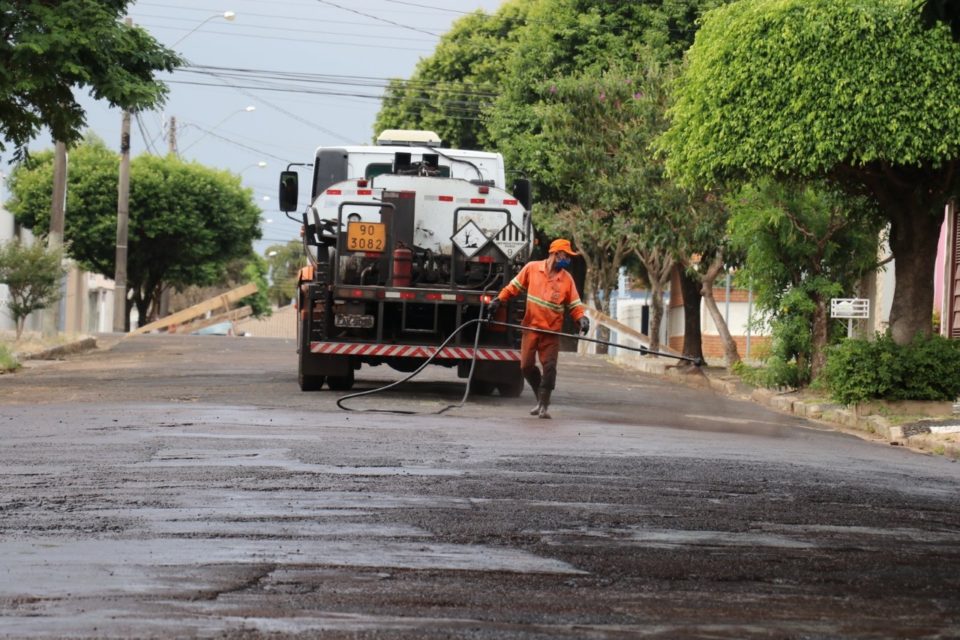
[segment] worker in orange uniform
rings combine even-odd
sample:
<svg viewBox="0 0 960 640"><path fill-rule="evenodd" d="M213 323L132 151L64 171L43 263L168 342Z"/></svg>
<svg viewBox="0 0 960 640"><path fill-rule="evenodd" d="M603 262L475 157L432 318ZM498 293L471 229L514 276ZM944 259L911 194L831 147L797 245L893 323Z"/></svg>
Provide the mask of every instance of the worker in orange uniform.
<svg viewBox="0 0 960 640"><path fill-rule="evenodd" d="M557 239L550 244L548 259L527 263L516 277L493 299L487 310L487 318L492 318L502 303L524 292L528 295L522 326L561 332L565 312L569 311L574 320L578 322L581 335L585 335L589 329L589 324L572 276L565 269L570 263L571 257L577 255L567 239ZM559 336L525 330L522 337L520 362L522 374L533 389L539 404L529 413L543 419L550 419L548 409L556 379L559 350ZM542 374L535 361L538 355L543 370Z"/></svg>

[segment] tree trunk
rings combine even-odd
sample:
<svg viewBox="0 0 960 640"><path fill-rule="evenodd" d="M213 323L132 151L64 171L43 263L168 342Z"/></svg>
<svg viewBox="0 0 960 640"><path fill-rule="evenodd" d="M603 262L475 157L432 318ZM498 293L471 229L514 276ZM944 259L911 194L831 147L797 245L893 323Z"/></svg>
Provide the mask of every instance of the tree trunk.
<svg viewBox="0 0 960 640"><path fill-rule="evenodd" d="M701 298L700 289L701 285L698 279L692 278L687 274L684 268L679 269L681 291L683 296L684 314L685 324L684 328L683 355L693 359L703 359L701 326L700 321L700 314Z"/></svg>
<svg viewBox="0 0 960 640"><path fill-rule="evenodd" d="M714 295L714 284L718 276L723 270L723 255L718 255L702 277L701 293L706 307L716 327L724 347L726 369L731 369L735 364L741 361L736 343L731 335L725 319L719 311Z"/></svg>
<svg viewBox="0 0 960 640"><path fill-rule="evenodd" d="M651 288L649 337L651 351L660 351L660 330L664 314L663 293L673 271L676 262L670 254L655 249L651 251L639 250L634 252L646 269Z"/></svg>
<svg viewBox="0 0 960 640"><path fill-rule="evenodd" d="M606 291L606 297L601 297L599 289L596 289L592 297L595 308L605 314L609 316L609 302L611 290ZM610 341L610 330L607 326L598 325L596 328L596 336L597 340ZM607 344L595 343L596 354L609 354L609 348Z"/></svg>
<svg viewBox="0 0 960 640"><path fill-rule="evenodd" d="M826 362L826 354L828 343L828 317L826 301L819 295L814 295L815 308L813 318L811 341L811 380L815 380L824 369Z"/></svg>
<svg viewBox="0 0 960 640"><path fill-rule="evenodd" d="M731 369L733 365L741 361L736 343L732 337L728 327L723 316L720 312L713 294L713 283L704 281L701 289L704 303L717 329L724 347L726 369Z"/></svg>
<svg viewBox="0 0 960 640"><path fill-rule="evenodd" d="M890 235L891 250L895 260L895 287L890 315L890 332L894 342L901 345L908 344L918 333L928 337L932 334L933 284L936 256L942 217L907 205L888 212L892 221Z"/></svg>
<svg viewBox="0 0 960 640"><path fill-rule="evenodd" d="M660 351L660 331L662 319L664 314L663 295L663 288L656 278L651 278L651 297L649 327L649 347L651 351Z"/></svg>
<svg viewBox="0 0 960 640"><path fill-rule="evenodd" d="M141 293L137 290L132 301L136 305L138 312L138 322L140 326L147 324L150 299L141 295ZM128 308L127 319L127 324L129 325L129 310ZM126 331L130 331L128 326Z"/></svg>
<svg viewBox="0 0 960 640"><path fill-rule="evenodd" d="M23 316L16 319L16 335L15 340L19 341L23 332L24 328L25 328L26 316Z"/></svg>

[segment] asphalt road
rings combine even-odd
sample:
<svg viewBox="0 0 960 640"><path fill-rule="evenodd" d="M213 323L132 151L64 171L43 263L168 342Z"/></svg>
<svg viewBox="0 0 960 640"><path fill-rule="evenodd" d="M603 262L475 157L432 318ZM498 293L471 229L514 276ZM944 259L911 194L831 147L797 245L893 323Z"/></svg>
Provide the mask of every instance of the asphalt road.
<svg viewBox="0 0 960 640"><path fill-rule="evenodd" d="M435 368L402 388L349 402L353 409L403 409L419 416L338 410L334 392L302 393L297 389L294 347L288 340L146 335L62 362L40 363L0 379L0 631L3 637L427 638L957 638L960 629L960 464L853 437L757 406L618 367L601 359L564 354L550 422L529 417L530 392L518 399L480 398L440 415L428 415L460 400L463 387L453 371ZM361 369L356 389L371 388L402 375L384 367Z"/></svg>

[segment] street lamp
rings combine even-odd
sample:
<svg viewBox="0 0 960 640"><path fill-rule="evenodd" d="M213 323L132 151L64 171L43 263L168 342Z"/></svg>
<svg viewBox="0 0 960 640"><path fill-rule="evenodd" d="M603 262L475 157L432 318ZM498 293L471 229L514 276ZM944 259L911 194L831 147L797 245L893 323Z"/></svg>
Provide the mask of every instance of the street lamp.
<svg viewBox="0 0 960 640"><path fill-rule="evenodd" d="M222 18L230 22L234 21L236 17L235 11L225 11L224 13L211 16L204 20L175 42L170 46L173 48L205 24L215 19Z"/></svg>
<svg viewBox="0 0 960 640"><path fill-rule="evenodd" d="M238 172L238 175L242 175L245 171L251 168L257 167L258 168L264 168L268 166L268 163L265 161L260 161L256 163L249 165L245 167Z"/></svg>

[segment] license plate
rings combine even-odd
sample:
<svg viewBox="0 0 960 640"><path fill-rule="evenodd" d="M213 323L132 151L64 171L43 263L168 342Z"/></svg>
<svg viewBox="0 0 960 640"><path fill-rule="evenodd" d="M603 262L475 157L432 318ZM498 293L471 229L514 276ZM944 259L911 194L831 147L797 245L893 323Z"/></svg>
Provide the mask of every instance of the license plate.
<svg viewBox="0 0 960 640"><path fill-rule="evenodd" d="M383 252L386 247L386 225L383 223L351 222L348 224L347 239L347 249L351 251L378 252Z"/></svg>

